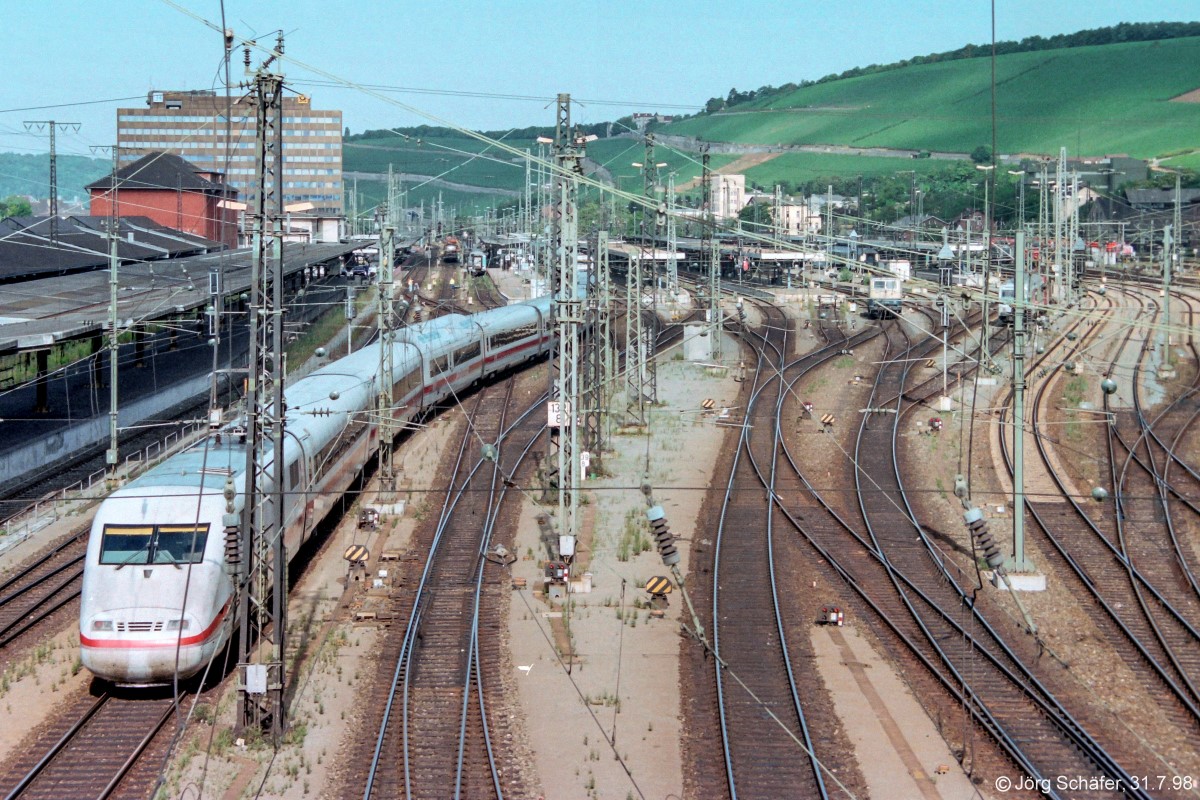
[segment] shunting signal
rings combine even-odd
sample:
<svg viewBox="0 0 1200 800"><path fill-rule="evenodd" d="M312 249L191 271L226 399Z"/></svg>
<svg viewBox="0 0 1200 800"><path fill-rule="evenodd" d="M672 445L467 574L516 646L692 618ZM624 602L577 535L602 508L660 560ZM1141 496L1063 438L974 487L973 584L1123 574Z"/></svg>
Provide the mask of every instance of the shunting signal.
<svg viewBox="0 0 1200 800"><path fill-rule="evenodd" d="M369 550L366 546L356 544L347 548L344 554L344 558L351 563L359 563L366 562L369 558Z"/></svg>
<svg viewBox="0 0 1200 800"><path fill-rule="evenodd" d="M649 579L645 585L645 591L652 595L664 595L672 591L673 587L669 579L664 576L656 576Z"/></svg>
<svg viewBox="0 0 1200 800"><path fill-rule="evenodd" d="M711 398L707 398L701 402L702 408L706 410L712 410L715 406L715 400Z"/></svg>
<svg viewBox="0 0 1200 800"><path fill-rule="evenodd" d="M827 413L821 416L821 421L822 425L826 427L832 427L836 420L835 414Z"/></svg>

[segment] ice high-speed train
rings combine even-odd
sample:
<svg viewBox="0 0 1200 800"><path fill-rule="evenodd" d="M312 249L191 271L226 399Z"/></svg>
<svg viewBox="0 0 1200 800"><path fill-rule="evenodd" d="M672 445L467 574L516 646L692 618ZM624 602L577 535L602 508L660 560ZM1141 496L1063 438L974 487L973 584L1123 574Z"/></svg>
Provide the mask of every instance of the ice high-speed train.
<svg viewBox="0 0 1200 800"><path fill-rule="evenodd" d="M120 684L145 685L194 676L230 639L235 625L234 588L237 566L226 561L225 535L226 493L233 496L234 513L240 521L246 459L245 439L231 426L169 458L110 495L99 507L92 525L85 563L80 614L81 662L98 677ZM287 557L292 557L378 448L377 426L369 419L376 399L380 356L377 344L332 362L285 388L284 495ZM395 419L407 420L452 394L505 369L545 354L551 346L550 297L546 296L471 315L442 316L397 332L393 353ZM273 454L268 453L265 475L274 475Z"/></svg>

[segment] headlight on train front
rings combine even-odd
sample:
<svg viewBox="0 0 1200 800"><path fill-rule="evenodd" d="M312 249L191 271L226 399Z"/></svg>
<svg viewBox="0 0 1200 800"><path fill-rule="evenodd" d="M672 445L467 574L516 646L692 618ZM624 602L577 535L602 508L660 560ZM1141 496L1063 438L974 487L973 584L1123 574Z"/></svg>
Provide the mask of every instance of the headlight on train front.
<svg viewBox="0 0 1200 800"><path fill-rule="evenodd" d="M112 620L94 620L92 624L92 629L95 631L108 631L110 632L114 630L114 624Z"/></svg>
<svg viewBox="0 0 1200 800"><path fill-rule="evenodd" d="M172 619L167 622L167 630L172 631L187 630L189 627L189 621L185 619Z"/></svg>

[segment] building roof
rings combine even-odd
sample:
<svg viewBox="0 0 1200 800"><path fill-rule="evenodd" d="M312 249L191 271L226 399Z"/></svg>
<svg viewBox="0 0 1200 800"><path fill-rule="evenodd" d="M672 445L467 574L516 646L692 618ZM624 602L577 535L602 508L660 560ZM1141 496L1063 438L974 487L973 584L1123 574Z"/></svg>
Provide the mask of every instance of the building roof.
<svg viewBox="0 0 1200 800"><path fill-rule="evenodd" d="M233 196L237 195L237 190L229 185L209 180L200 175L211 173L198 167L177 155L155 150L136 161L117 170L117 189L162 189L172 191L184 191ZM107 175L87 185L86 190L110 190L112 186L112 175Z"/></svg>
<svg viewBox="0 0 1200 800"><path fill-rule="evenodd" d="M61 275L107 267L109 261L108 218L87 216L59 218L57 240L53 236L49 217L7 217L0 227L0 283L16 282L51 275ZM220 243L164 227L148 217L121 217L118 227L117 256L122 262L155 260L206 253L223 248Z"/></svg>
<svg viewBox="0 0 1200 800"><path fill-rule="evenodd" d="M1131 205L1142 206L1146 205L1161 206L1173 205L1175 201L1175 188L1165 189L1152 189L1127 189L1125 193L1127 200ZM1200 199L1200 189L1184 188L1180 190L1180 199L1183 204L1193 203Z"/></svg>
<svg viewBox="0 0 1200 800"><path fill-rule="evenodd" d="M109 276L105 257L98 269L79 271L75 275L44 273L20 291L0 291L0 353L43 347L59 340L90 336L104 331L110 294ZM174 259L122 264L119 273L119 318L137 317L152 320L204 307L210 300L203 278L215 270L222 271L224 290L231 295L243 292L249 287L254 255L250 248ZM361 242L323 244L283 244L283 265L285 274L291 274L313 265L327 263L362 246Z"/></svg>
<svg viewBox="0 0 1200 800"><path fill-rule="evenodd" d="M947 221L933 215L923 214L925 215L908 215L897 219L894 225L899 228L930 227L935 227L939 228L947 226Z"/></svg>

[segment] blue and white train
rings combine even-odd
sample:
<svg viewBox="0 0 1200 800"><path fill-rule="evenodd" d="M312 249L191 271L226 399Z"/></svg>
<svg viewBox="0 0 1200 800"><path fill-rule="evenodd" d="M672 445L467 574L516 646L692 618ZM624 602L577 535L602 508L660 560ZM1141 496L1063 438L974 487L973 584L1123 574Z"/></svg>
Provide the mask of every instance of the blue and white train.
<svg viewBox="0 0 1200 800"><path fill-rule="evenodd" d="M1045 310L1044 289L1044 281L1041 275L1032 272L1026 274L1024 280L1024 291L1027 308L1027 318L1031 320L1042 316ZM1014 307L1016 295L1015 279L1008 279L1001 284L998 295L998 324L1004 326L1010 326L1014 324Z"/></svg>
<svg viewBox="0 0 1200 800"><path fill-rule="evenodd" d="M92 525L85 563L80 614L81 662L98 677L122 685L151 685L194 676L231 640L236 620L234 585L238 565L227 562L225 522L227 494L240 521L247 454L244 438L231 426L159 464L108 497L99 507ZM292 558L378 449L378 433L369 416L376 399L380 357L377 343L325 366L285 388L284 499L286 556ZM395 419L406 422L451 395L506 369L546 354L552 344L549 295L472 315L446 315L398 332L393 351ZM274 475L273 457L269 452L265 475Z"/></svg>

